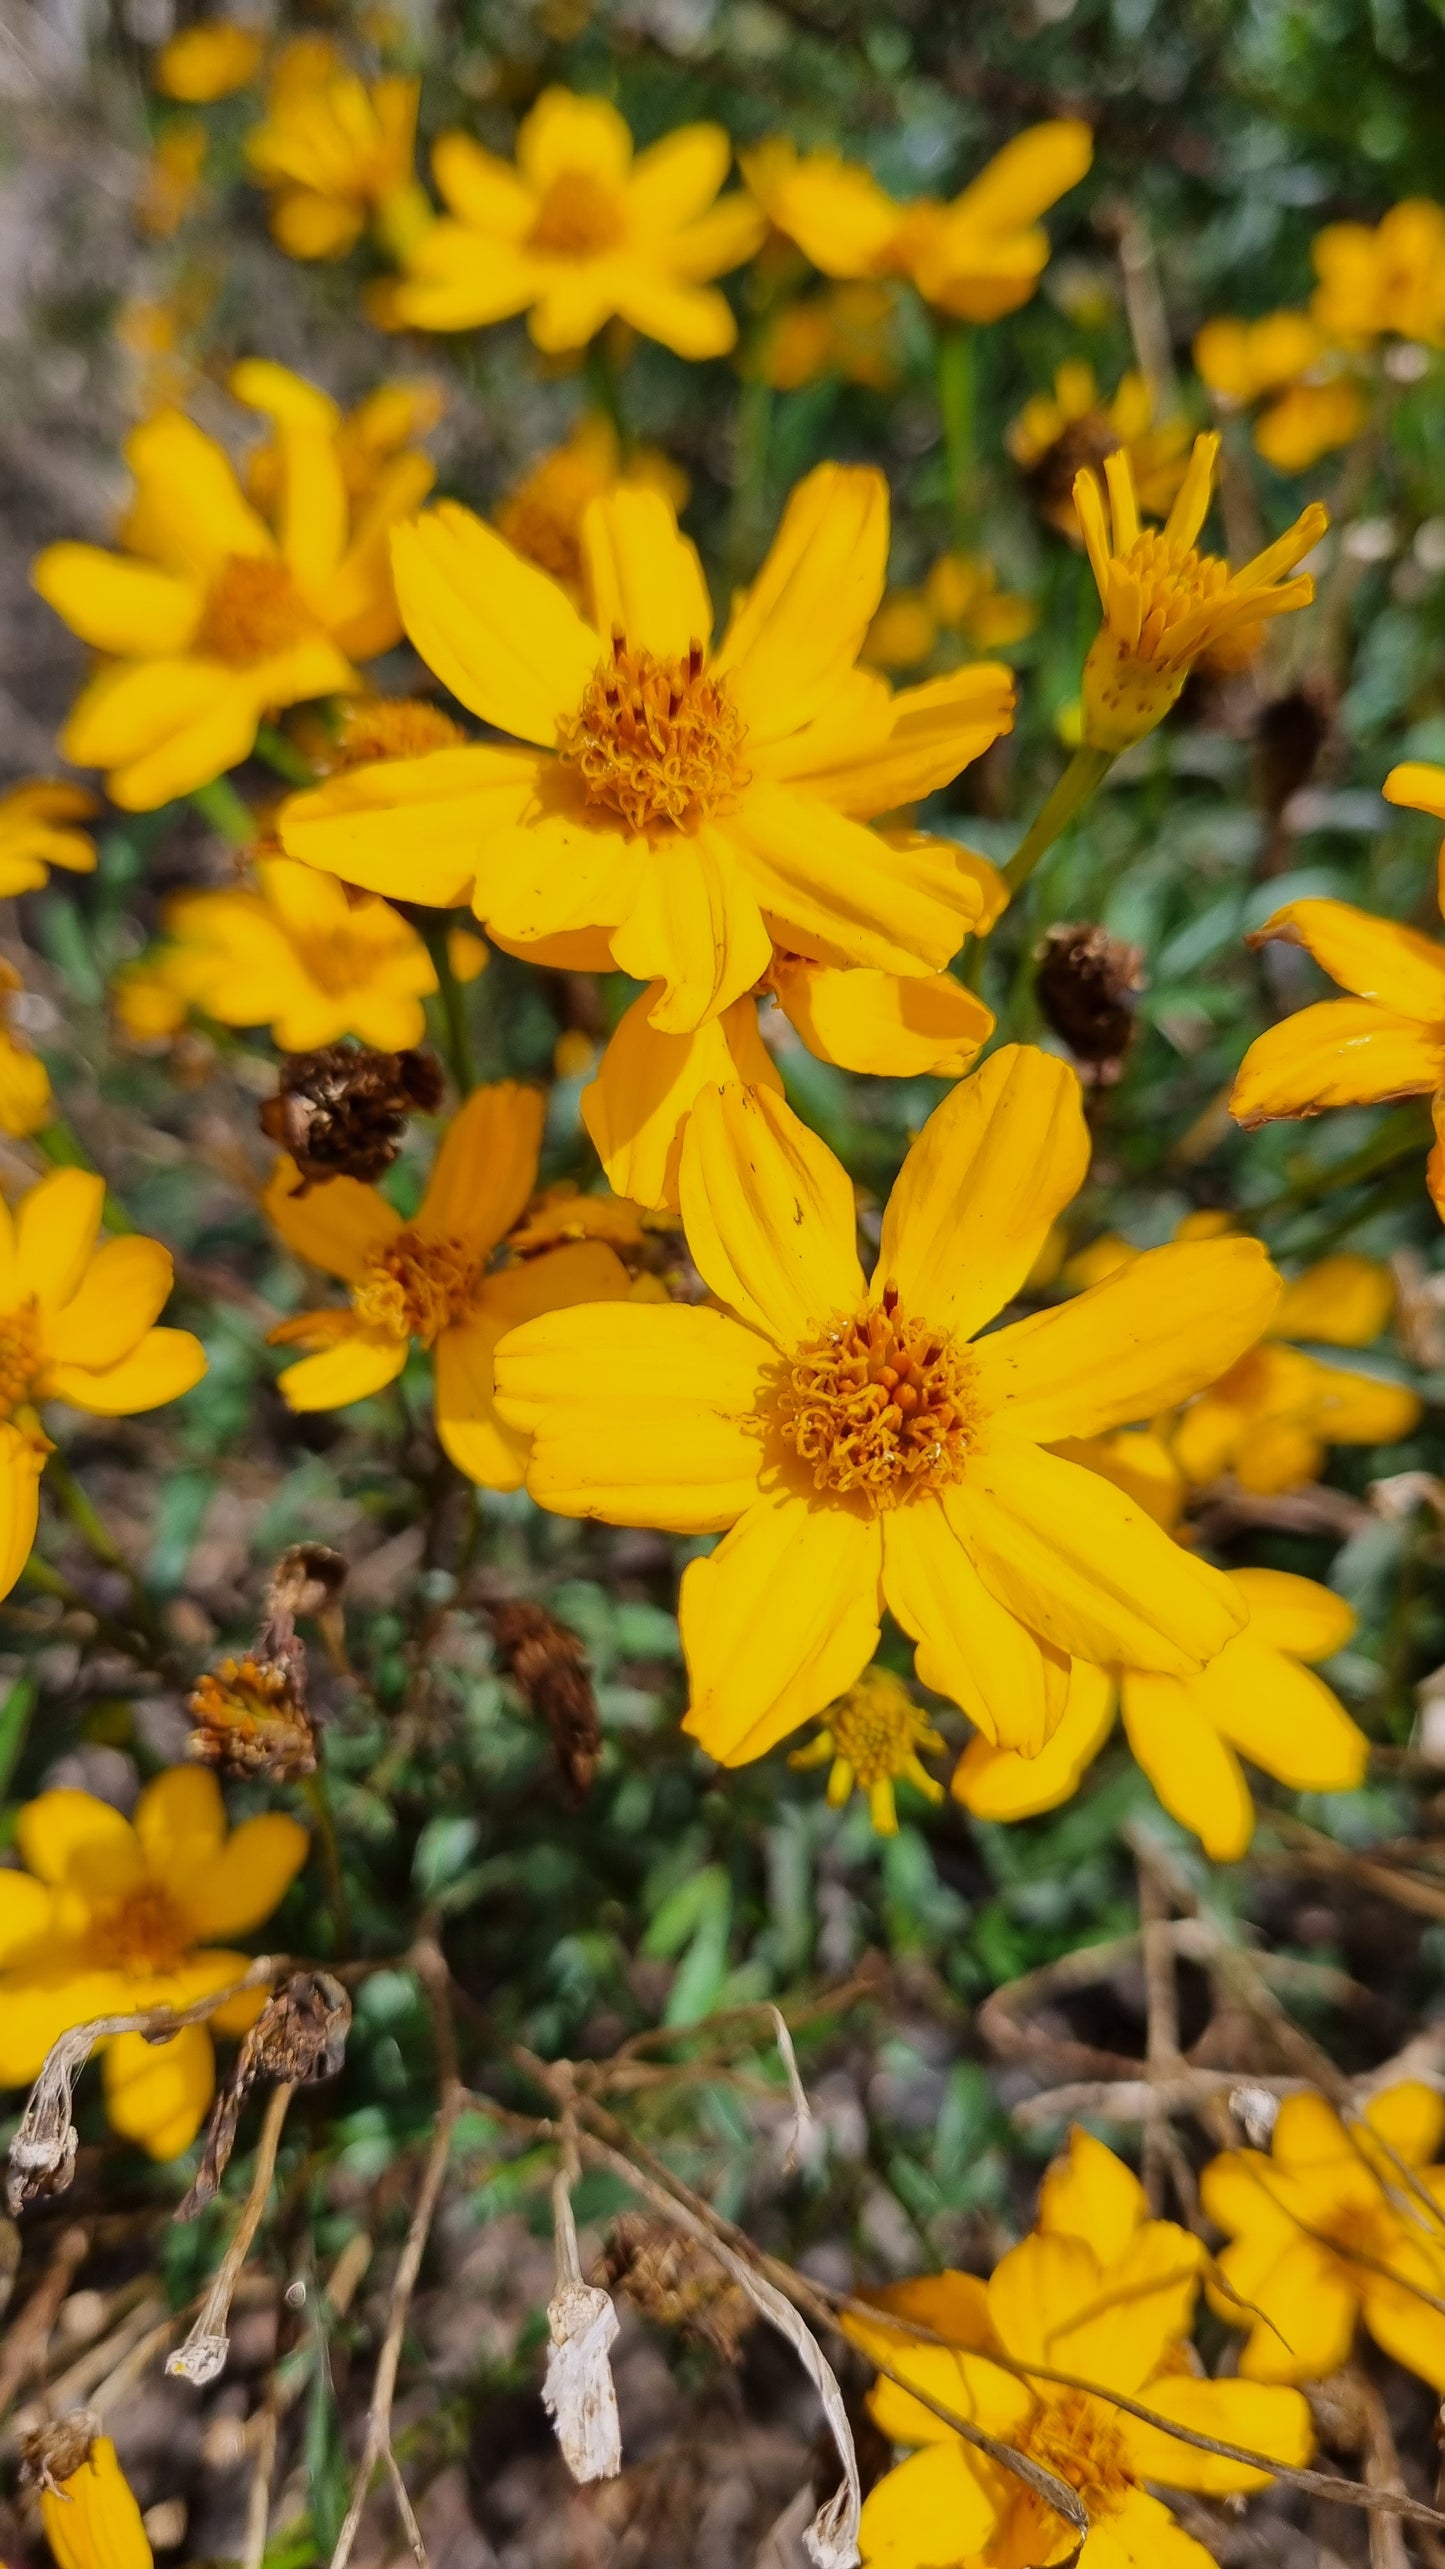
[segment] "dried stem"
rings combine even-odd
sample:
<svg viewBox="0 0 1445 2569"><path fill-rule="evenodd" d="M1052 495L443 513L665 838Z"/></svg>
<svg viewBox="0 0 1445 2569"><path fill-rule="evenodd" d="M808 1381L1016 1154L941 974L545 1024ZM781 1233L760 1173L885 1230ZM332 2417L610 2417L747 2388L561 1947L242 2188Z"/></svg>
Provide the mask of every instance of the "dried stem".
<svg viewBox="0 0 1445 2569"><path fill-rule="evenodd" d="M80 2225L69 2225L61 2232L45 2274L9 2330L0 2349L0 2416L5 2412L27 2374L41 2364L55 2319L90 2246L90 2232Z"/></svg>
<svg viewBox="0 0 1445 2569"><path fill-rule="evenodd" d="M278 2148L294 2087L283 2081L272 2088L267 2099L251 2186L236 2230L209 2289L203 2307L183 2343L168 2360L166 2370L202 2386L215 2378L224 2366L228 2349L227 2324L234 2289L261 2221L273 2179Z"/></svg>

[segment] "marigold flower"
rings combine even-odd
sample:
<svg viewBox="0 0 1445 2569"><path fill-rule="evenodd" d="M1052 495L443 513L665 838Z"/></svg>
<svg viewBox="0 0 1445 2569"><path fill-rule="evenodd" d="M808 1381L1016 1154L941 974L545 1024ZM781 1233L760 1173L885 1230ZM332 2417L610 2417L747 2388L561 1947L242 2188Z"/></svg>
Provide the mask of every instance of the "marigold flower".
<svg viewBox="0 0 1445 2569"><path fill-rule="evenodd" d="M956 318L979 323L995 321L1029 301L1049 258L1049 241L1037 219L1085 175L1092 161L1092 131L1078 120L1059 118L1028 128L1005 145L961 194L948 205L928 197L897 204L866 170L825 151L801 156L790 142L779 137L740 157L744 176L773 226L794 240L817 269L837 279L907 276L925 299Z"/></svg>
<svg viewBox="0 0 1445 2569"><path fill-rule="evenodd" d="M899 695L854 663L883 586L887 547L887 487L872 469L823 465L794 491L772 550L714 654L706 649L713 616L696 555L659 492L624 488L587 506L581 534L597 627L586 625L564 592L467 510L445 503L394 537L398 597L415 647L472 712L535 747L470 746L340 776L286 804L278 824L289 852L367 887L445 907L469 900L498 944L570 968L617 966L657 988L647 1018L660 1033L683 1036L716 1017L768 972L775 946L825 962L917 976L940 969L960 943L979 896L951 846L913 834L887 845L857 818L908 803L946 781L1009 725L1013 683L1004 667L983 662Z"/></svg>
<svg viewBox="0 0 1445 2569"><path fill-rule="evenodd" d="M1055 1217L1081 1184L1089 1151L1076 1075L1042 1052L1010 1046L952 1091L912 1146L889 1205L871 1284L857 1263L853 1183L825 1146L766 1088L707 1088L694 1105L682 1143L679 1196L691 1257L723 1309L643 1306L558 1313L514 1331L497 1352L500 1415L535 1438L527 1485L539 1503L564 1515L698 1533L733 1529L718 1551L686 1568L679 1612L692 1693L686 1727L721 1764L746 1763L838 1698L874 1656L884 1602L916 1644L920 1681L959 1702L986 1735L1037 1748L1061 1712L1067 1652L1186 1673L1213 1655L1242 1623L1243 1608L1221 1575L1185 1555L1108 1483L1041 1450L1174 1399L1259 1333L1278 1287L1259 1245L1237 1239L1160 1250L1093 1294L977 1340L975 1333L1018 1292Z"/></svg>
<svg viewBox="0 0 1445 2569"><path fill-rule="evenodd" d="M240 399L271 409L280 375L289 388L284 415L272 409L285 462L272 523L246 499L224 450L178 410L163 411L132 432L125 450L137 487L115 552L67 541L47 547L34 566L33 585L73 630L105 657L72 709L61 747L77 764L104 768L111 797L126 810L151 809L210 781L248 755L262 717L278 707L360 686L352 661L386 650L401 634L385 540L391 523L414 509L430 485L433 469L424 455L401 455L364 507L350 504L337 443L334 406L281 369L241 367L233 380Z"/></svg>
<svg viewBox="0 0 1445 2569"><path fill-rule="evenodd" d="M435 219L412 170L420 82L395 74L364 82L324 37L297 38L279 54L269 83L264 117L245 137L244 152L255 178L271 195L270 224L279 247L301 260L341 258L351 249L369 222L390 254L400 257Z"/></svg>
<svg viewBox="0 0 1445 2569"><path fill-rule="evenodd" d="M271 1914L305 1860L309 1839L297 1822L280 1812L253 1817L229 1832L217 1780L207 1769L185 1766L170 1769L142 1791L132 1821L88 1793L63 1787L44 1792L16 1815L16 1844L25 1869L0 1872L0 2085L26 2084L36 2076L51 2045L63 2031L97 2017L161 2007L183 2008L243 1976L249 1957L210 1941L249 1933ZM112 2126L160 2159L175 2157L195 2137L214 2091L213 2032L242 2033L260 2012L265 1992L257 1987L225 2002L207 2022L184 2028L161 2047L132 2032L106 2038L102 2047L106 2104Z"/></svg>
<svg viewBox="0 0 1445 2569"><path fill-rule="evenodd" d="M1195 549L1208 507L1219 438L1212 434L1198 437L1181 487L1162 530L1142 529L1128 453L1117 449L1103 463L1113 528L1108 524L1097 476L1087 468L1076 477L1074 499L1105 617L1085 662L1082 685L1084 743L1095 750L1114 755L1151 731L1171 709L1200 655L1256 642L1267 618L1308 605L1314 594L1311 578L1280 579L1311 551L1328 526L1327 511L1312 502L1289 531L1237 572L1222 559Z"/></svg>
<svg viewBox="0 0 1445 2569"><path fill-rule="evenodd" d="M1251 944L1278 938L1303 948L1351 997L1309 1006L1258 1036L1245 1055L1230 1100L1230 1112L1249 1129L1273 1118L1311 1116L1333 1106L1373 1104L1418 1094L1430 1097L1436 1138L1426 1169L1426 1183L1437 1210L1445 1220L1445 946L1408 927L1329 898L1288 902L1253 935ZM1411 761L1390 771L1383 790L1389 801L1445 819L1445 769ZM1438 897L1445 910L1445 849L1442 845Z"/></svg>
<svg viewBox="0 0 1445 2569"><path fill-rule="evenodd" d="M1342 362L1316 323L1304 312L1283 310L1249 323L1222 317L1205 324L1195 339L1194 352L1198 373L1223 406L1238 408L1267 402L1254 424L1253 443L1263 458L1281 472L1298 473L1361 433L1368 415L1365 394L1358 382L1339 370Z"/></svg>
<svg viewBox="0 0 1445 2569"><path fill-rule="evenodd" d="M41 2484L40 2511L47 2541L58 2569L152 2569L153 2557L137 2501L123 2473L111 2438L94 2433L82 2458L62 2476L48 2474Z"/></svg>
<svg viewBox="0 0 1445 2569"><path fill-rule="evenodd" d="M347 891L340 883L288 857L257 857L254 890L244 885L184 892L169 901L162 916L165 942L131 972L173 994L182 1009L197 1007L221 1024L240 1027L267 1025L279 1050L303 1053L349 1034L386 1052L415 1047L426 1031L422 999L437 989L435 969L420 936L385 900ZM123 1017L127 978L123 973L117 987Z"/></svg>
<svg viewBox="0 0 1445 2569"><path fill-rule="evenodd" d="M1243 1855L1253 1834L1255 1812L1240 1755L1294 1790L1326 1792L1354 1789L1364 1778L1369 1742L1310 1664L1346 1646L1357 1620L1344 1601L1311 1580L1264 1568L1231 1574L1249 1615L1248 1626L1196 1675L1180 1677L1122 1670L1115 1676L1077 1662L1060 1725L1037 1757L1030 1760L980 1739L971 1742L954 1776L952 1792L976 1817L1006 1822L1034 1816L1068 1801L1110 1734L1117 1699L1129 1745L1166 1810L1199 1839L1212 1861L1230 1863Z"/></svg>
<svg viewBox="0 0 1445 2569"><path fill-rule="evenodd" d="M1376 227L1348 222L1327 226L1315 236L1311 254L1319 281L1311 305L1312 317L1329 338L1347 344L1366 344L1385 333L1439 348L1445 340L1445 209L1426 198L1411 198L1390 209Z"/></svg>
<svg viewBox="0 0 1445 2569"><path fill-rule="evenodd" d="M1269 2154L1251 2149L1222 2153L1202 2172L1200 2201L1210 2220L1232 2237L1218 2259L1222 2287L1209 2296L1221 2319L1251 2331L1239 2359L1241 2376L1262 2383L1317 2381L1336 2373L1349 2359L1359 2320L1389 2356L1445 2392L1445 2316L1424 2297L1445 2298L1445 2167L1430 2164L1445 2129L1445 2100L1413 2080L1379 2093L1344 2125L1334 2108L1316 2094L1291 2095L1281 2102Z"/></svg>
<svg viewBox="0 0 1445 2569"><path fill-rule="evenodd" d="M920 1763L919 1750L942 1751L947 1743L919 1711L902 1681L886 1668L875 1667L865 1672L828 1711L817 1736L788 1759L797 1770L829 1764L828 1805L840 1808L858 1787L867 1795L871 1825L879 1835L897 1835L898 1823L894 1786L905 1778L934 1803L944 1800L943 1788Z"/></svg>
<svg viewBox="0 0 1445 2569"><path fill-rule="evenodd" d="M93 838L74 824L92 817L99 807L95 796L85 789L62 781L37 780L20 783L0 796L0 898L44 888L52 865L73 872L93 872L97 860Z"/></svg>
<svg viewBox="0 0 1445 2569"><path fill-rule="evenodd" d="M689 494L688 476L657 449L643 448L632 451L624 464L616 429L605 415L591 412L580 417L563 443L540 458L499 503L493 518L499 532L514 551L552 576L572 600L588 612L581 531L587 504L622 485L659 491L675 513L683 510Z"/></svg>
<svg viewBox="0 0 1445 2569"><path fill-rule="evenodd" d="M555 87L545 90L518 128L514 164L503 162L462 132L443 135L433 149L433 174L451 215L433 223L405 252L406 273L390 299L401 324L432 330L470 329L525 313L536 346L552 353L584 346L614 315L688 359L723 355L735 344L736 324L725 298L709 281L748 260L763 236L763 217L743 192L718 199L732 154L727 133L715 123L683 126L635 157L630 129L609 102Z"/></svg>
<svg viewBox="0 0 1445 2569"><path fill-rule="evenodd" d="M521 1263L489 1270L488 1262L526 1206L534 1191L545 1109L540 1092L506 1082L476 1090L446 1129L420 1210L409 1223L374 1189L346 1176L301 1188L294 1162L281 1158L265 1194L265 1210L289 1248L351 1287L350 1304L303 1313L271 1332L271 1343L311 1351L281 1374L278 1386L294 1411L340 1407L374 1394L401 1374L414 1340L433 1353L437 1436L457 1467L482 1486L510 1490L522 1482L526 1444L497 1413L493 1396L493 1354L498 1339L519 1321L575 1301L623 1300L631 1289L626 1269L604 1241L583 1237Z"/></svg>
<svg viewBox="0 0 1445 2569"><path fill-rule="evenodd" d="M1028 637L1039 620L1035 601L1000 590L997 570L985 557L947 552L935 562L920 590L897 590L886 596L865 637L864 658L883 669L916 667L931 656L943 637L964 648L986 651L1006 648Z"/></svg>
<svg viewBox="0 0 1445 2569"><path fill-rule="evenodd" d="M998 2263L989 2281L952 2270L876 2292L877 2320L844 2319L845 2331L863 2351L937 2402L1052 2472L1083 2500L1091 2528L1084 2538L1013 2475L964 2442L902 2384L880 2378L869 2397L869 2411L887 2438L916 2449L874 2486L863 2505L861 2547L865 2569L933 2569L942 2557L1016 2563L1074 2562L1093 2569L1208 2569L1210 2554L1181 2529L1147 2483L1217 2496L1266 2486L1269 2474L1187 2445L1115 2405L1111 2390L1194 2433L1260 2451L1288 2466L1304 2464L1313 2450L1313 2429L1304 2397L1281 2388L1202 2375L1188 2338L1204 2256L1198 2240L1172 2223L1151 2220L1139 2180L1103 2145L1078 2128L1042 2183L1037 2228ZM1098 2384L1097 2392L1076 2390L1028 2375L1030 2362ZM943 2347L910 2338L910 2320L949 2340Z"/></svg>
<svg viewBox="0 0 1445 2569"><path fill-rule="evenodd" d="M1085 466L1101 466L1108 455L1121 447L1128 455L1139 507L1151 516L1166 513L1185 473L1189 430L1181 417L1156 420L1154 397L1144 378L1136 372L1125 373L1112 397L1103 397L1094 370L1084 361L1071 358L1056 368L1052 393L1035 393L1010 425L1006 442L1044 517L1073 542L1082 544L1082 532L1074 499L1074 481Z"/></svg>
<svg viewBox="0 0 1445 2569"><path fill-rule="evenodd" d="M189 104L210 104L249 85L259 73L267 47L261 34L225 19L191 26L167 41L157 54L152 73L153 86L162 96Z"/></svg>

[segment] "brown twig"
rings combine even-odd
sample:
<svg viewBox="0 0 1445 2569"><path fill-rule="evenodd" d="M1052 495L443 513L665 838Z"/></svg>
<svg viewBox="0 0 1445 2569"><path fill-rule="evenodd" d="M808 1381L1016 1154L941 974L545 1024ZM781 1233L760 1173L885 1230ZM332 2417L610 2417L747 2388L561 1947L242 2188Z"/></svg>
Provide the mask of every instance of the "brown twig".
<svg viewBox="0 0 1445 2569"><path fill-rule="evenodd" d="M261 2221L273 2179L280 2138L294 2088L284 2081L271 2088L267 2098L252 2181L235 2233L216 2272L202 2308L183 2343L168 2360L166 2371L186 2378L199 2387L213 2380L222 2371L228 2350L227 2321L236 2284Z"/></svg>
<svg viewBox="0 0 1445 2569"><path fill-rule="evenodd" d="M1375 1892L1403 1908L1434 1919L1445 1919L1445 1885L1428 1881L1360 1855L1288 1815L1271 1812L1269 1826L1291 1852L1281 1860L1305 1864Z"/></svg>
<svg viewBox="0 0 1445 2569"><path fill-rule="evenodd" d="M0 2415L4 2414L25 2377L42 2364L55 2319L90 2246L90 2232L82 2225L68 2225L57 2240L48 2268L0 2345Z"/></svg>

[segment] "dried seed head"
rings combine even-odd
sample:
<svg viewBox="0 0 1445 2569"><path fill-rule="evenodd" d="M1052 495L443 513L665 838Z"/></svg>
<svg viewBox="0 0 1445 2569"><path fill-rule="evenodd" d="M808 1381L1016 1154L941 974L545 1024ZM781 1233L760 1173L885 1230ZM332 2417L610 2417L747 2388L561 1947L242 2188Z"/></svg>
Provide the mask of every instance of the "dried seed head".
<svg viewBox="0 0 1445 2569"><path fill-rule="evenodd" d="M103 2425L97 2413L77 2408L19 2434L18 2443L21 2461L21 2486L28 2490L58 2492L63 2484L86 2464Z"/></svg>
<svg viewBox="0 0 1445 2569"><path fill-rule="evenodd" d="M742 2338L757 2315L748 2297L700 2243L681 2234L668 2223L638 2214L623 2214L612 2223L603 2255L592 2267L592 2283L621 2293L643 2316L709 2346L726 2364L737 2362Z"/></svg>
<svg viewBox="0 0 1445 2569"><path fill-rule="evenodd" d="M234 1775L264 1775L285 1782L313 1774L317 1763L315 1732L305 1700L305 1654L297 1643L293 1650L272 1656L256 1652L223 1659L214 1670L203 1673L187 1703L196 1725L189 1740L190 1755Z"/></svg>
<svg viewBox="0 0 1445 2569"><path fill-rule="evenodd" d="M308 1616L318 1619L338 1603L346 1583L349 1566L343 1555L318 1543L302 1543L289 1548L278 1560L268 1585L267 1608L269 1618Z"/></svg>
<svg viewBox="0 0 1445 2569"><path fill-rule="evenodd" d="M352 2015L351 1999L342 1984L325 1971L297 1972L269 1997L243 2042L229 2078L217 2097L197 2175L175 2216L179 2221L194 2218L216 2195L232 2153L241 2111L249 2092L259 2078L289 2086L313 2083L337 2074L342 2067Z"/></svg>
<svg viewBox="0 0 1445 2569"><path fill-rule="evenodd" d="M1049 929L1038 952L1035 992L1043 1015L1086 1072L1105 1085L1116 1077L1134 1032L1134 1003L1144 983L1142 950L1109 936L1102 927L1091 923L1060 923Z"/></svg>
<svg viewBox="0 0 1445 2569"><path fill-rule="evenodd" d="M432 1056L417 1050L390 1053L339 1042L312 1052L288 1055L283 1059L279 1091L260 1107L260 1125L267 1137L289 1152L301 1174L302 1188L343 1174L373 1184L397 1159L411 1114L437 1112L444 1093L443 1075Z"/></svg>
<svg viewBox="0 0 1445 2569"><path fill-rule="evenodd" d="M537 1603L514 1599L490 1608L490 1619L499 1658L531 1708L548 1726L561 1773L573 1801L580 1803L590 1790L601 1754L601 1735L588 1657L577 1634Z"/></svg>

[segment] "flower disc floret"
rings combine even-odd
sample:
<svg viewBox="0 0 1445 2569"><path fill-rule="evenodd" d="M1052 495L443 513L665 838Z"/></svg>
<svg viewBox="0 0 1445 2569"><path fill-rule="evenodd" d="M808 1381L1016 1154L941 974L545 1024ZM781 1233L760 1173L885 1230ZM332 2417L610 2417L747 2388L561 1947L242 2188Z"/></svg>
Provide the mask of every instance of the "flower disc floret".
<svg viewBox="0 0 1445 2569"><path fill-rule="evenodd" d="M355 1310L365 1325L399 1336L414 1336L423 1346L432 1347L442 1331L467 1315L474 1301L482 1267L474 1249L458 1238L425 1236L409 1228L372 1254L353 1294Z"/></svg>
<svg viewBox="0 0 1445 2569"><path fill-rule="evenodd" d="M196 1940L193 1922L162 1885L154 1881L144 1881L112 1901L93 1906L86 1956L97 1968L134 1973L167 1973L177 1970Z"/></svg>
<svg viewBox="0 0 1445 2569"><path fill-rule="evenodd" d="M1025 2424L1019 2446L1033 2460L1078 2492L1092 2521L1120 2512L1135 2480L1125 2439L1101 2402L1082 2392L1066 2392L1059 2400L1046 2401Z"/></svg>
<svg viewBox="0 0 1445 2569"><path fill-rule="evenodd" d="M261 556L235 554L228 556L208 591L196 637L196 648L231 666L246 667L279 653L319 630L284 563Z"/></svg>
<svg viewBox="0 0 1445 2569"><path fill-rule="evenodd" d="M978 1442L983 1417L974 1384L975 1360L946 1333L902 1311L897 1284L888 1282L877 1304L837 1321L794 1353L777 1403L778 1426L785 1443L809 1469L815 1489L862 1496L873 1508L890 1508L918 1492L935 1491L962 1476L968 1455Z"/></svg>
<svg viewBox="0 0 1445 2569"><path fill-rule="evenodd" d="M31 1386L42 1365L43 1354L37 1301L33 1294L0 1320L0 1414L7 1417L29 1397Z"/></svg>
<svg viewBox="0 0 1445 2569"><path fill-rule="evenodd" d="M564 169L553 179L545 194L527 236L528 246L535 251L562 257L588 257L616 248L624 237L626 228L619 193L585 169Z"/></svg>
<svg viewBox="0 0 1445 2569"><path fill-rule="evenodd" d="M576 712L558 724L561 759L579 771L587 803L610 810L636 835L660 825L693 829L720 810L726 810L750 779L741 757L746 728L722 678L704 674L703 645L694 641L687 655L660 656L642 647L630 647L621 631L614 632L612 657L598 668Z"/></svg>

